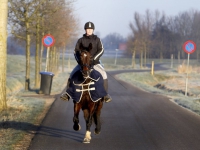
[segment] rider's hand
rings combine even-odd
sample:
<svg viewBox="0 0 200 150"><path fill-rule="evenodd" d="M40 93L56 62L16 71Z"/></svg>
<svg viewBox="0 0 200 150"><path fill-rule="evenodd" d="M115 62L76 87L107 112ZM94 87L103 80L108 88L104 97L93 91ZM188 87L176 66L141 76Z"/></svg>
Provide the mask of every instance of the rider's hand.
<svg viewBox="0 0 200 150"><path fill-rule="evenodd" d="M90 63L93 67L94 63L94 58L92 57L90 57Z"/></svg>

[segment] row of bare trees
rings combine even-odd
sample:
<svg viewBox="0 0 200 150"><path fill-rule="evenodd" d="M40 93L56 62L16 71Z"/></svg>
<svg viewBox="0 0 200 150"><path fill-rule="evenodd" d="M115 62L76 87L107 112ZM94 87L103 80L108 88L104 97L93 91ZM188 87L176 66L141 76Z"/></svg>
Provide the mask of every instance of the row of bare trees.
<svg viewBox="0 0 200 150"><path fill-rule="evenodd" d="M133 67L134 67L136 55L140 55L140 63L141 67L146 66L146 58L160 58L161 60L164 58L170 58L172 53L176 58L185 58L186 56L185 52L182 50L182 46L185 41L189 40L193 40L197 45L197 50L192 56L194 58L199 59L199 53L200 49L198 49L200 45L200 12L196 10L192 10L180 13L178 15L169 17L159 11L151 12L147 10L144 16L138 13L134 13L134 21L129 24L132 33L128 36L127 40L128 50L132 53Z"/></svg>
<svg viewBox="0 0 200 150"><path fill-rule="evenodd" d="M8 0L9 12L9 23L12 29L12 34L17 38L21 40L26 42L26 65L25 86L25 90L30 90L30 45L36 45L35 54L35 88L39 88L39 73L41 69L42 65L42 61L44 48L41 42L44 35L49 34L53 35L56 41L54 47L52 47L50 51L52 60L48 62L48 69L47 71L56 71L57 67L53 66L58 66L58 62L60 51L62 50L64 56L65 46L76 36L77 32L77 21L73 14L73 0ZM54 68L54 70L51 69Z"/></svg>
<svg viewBox="0 0 200 150"><path fill-rule="evenodd" d="M39 85L39 72L41 69L42 60L44 48L41 41L43 36L47 34L51 34L55 37L56 41L55 45L51 48L50 53L50 57L51 59L48 63L48 71L57 71L58 67L58 62L60 55L61 49L64 55L65 48L70 42L77 34L77 21L73 13L73 0L1 0L0 7L0 57L1 61L0 66L0 110L5 110L7 106L6 101L6 83L7 45L7 24L11 28L11 32L14 38L15 38L26 43L26 63L25 86L25 90L30 90L30 46L35 44L35 87L37 88Z"/></svg>

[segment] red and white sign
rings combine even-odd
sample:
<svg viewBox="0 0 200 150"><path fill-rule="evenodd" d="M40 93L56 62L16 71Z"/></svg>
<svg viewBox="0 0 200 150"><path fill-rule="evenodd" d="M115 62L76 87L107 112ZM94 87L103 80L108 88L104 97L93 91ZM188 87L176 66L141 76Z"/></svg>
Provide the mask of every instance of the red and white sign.
<svg viewBox="0 0 200 150"><path fill-rule="evenodd" d="M190 40L188 41L186 41L183 45L183 49L186 53L190 54L193 53L196 49L196 43Z"/></svg>
<svg viewBox="0 0 200 150"><path fill-rule="evenodd" d="M42 39L42 42L44 46L49 47L53 46L55 42L55 40L53 36L49 34L45 35Z"/></svg>

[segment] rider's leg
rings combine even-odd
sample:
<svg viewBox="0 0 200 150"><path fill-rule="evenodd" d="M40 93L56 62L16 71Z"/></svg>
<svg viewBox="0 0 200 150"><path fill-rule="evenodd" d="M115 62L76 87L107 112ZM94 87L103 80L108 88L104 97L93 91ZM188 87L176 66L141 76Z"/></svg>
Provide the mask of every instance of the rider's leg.
<svg viewBox="0 0 200 150"><path fill-rule="evenodd" d="M102 76L104 81L104 87L107 93L108 93L108 83L107 75L103 67L99 64L95 65L94 64L94 69L98 71ZM105 96L104 97L104 101L106 102L110 102L112 99L110 95L108 94Z"/></svg>
<svg viewBox="0 0 200 150"><path fill-rule="evenodd" d="M61 94L60 99L64 101L69 101L70 98L66 92L65 92ZM66 89L68 89L70 84L70 78L68 78L68 80L67 84Z"/></svg>
<svg viewBox="0 0 200 150"><path fill-rule="evenodd" d="M68 79L67 86L66 87L66 91L68 89L70 84L71 78L76 71L80 70L80 65L77 65L72 71L69 78ZM68 96L66 92L64 93L60 96L60 99L65 101L69 101L70 97Z"/></svg>
<svg viewBox="0 0 200 150"><path fill-rule="evenodd" d="M108 83L108 79L104 79L104 87L107 93L108 93ZM110 102L112 99L110 95L108 94L104 97L105 102Z"/></svg>

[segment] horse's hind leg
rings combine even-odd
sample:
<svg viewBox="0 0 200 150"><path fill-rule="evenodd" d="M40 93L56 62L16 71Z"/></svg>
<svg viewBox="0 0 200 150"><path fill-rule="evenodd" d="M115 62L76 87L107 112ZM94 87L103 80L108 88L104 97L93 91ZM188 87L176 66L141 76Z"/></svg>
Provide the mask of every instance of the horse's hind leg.
<svg viewBox="0 0 200 150"><path fill-rule="evenodd" d="M84 113L84 117L86 124L86 131L90 131L91 122L90 121L90 117L89 110L88 109L84 109L83 112Z"/></svg>
<svg viewBox="0 0 200 150"><path fill-rule="evenodd" d="M81 108L79 104L78 103L74 103L74 114L73 121L74 123L73 128L76 132L77 131L81 129L81 126L79 124L79 119L78 115L79 117L80 108Z"/></svg>
<svg viewBox="0 0 200 150"><path fill-rule="evenodd" d="M101 110L103 106L103 102L101 101L99 101L98 104L97 108L93 116L95 124L96 124L96 127L94 133L96 134L100 134L101 128L101 123L100 118Z"/></svg>

